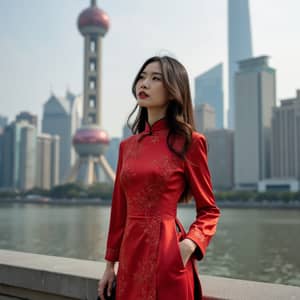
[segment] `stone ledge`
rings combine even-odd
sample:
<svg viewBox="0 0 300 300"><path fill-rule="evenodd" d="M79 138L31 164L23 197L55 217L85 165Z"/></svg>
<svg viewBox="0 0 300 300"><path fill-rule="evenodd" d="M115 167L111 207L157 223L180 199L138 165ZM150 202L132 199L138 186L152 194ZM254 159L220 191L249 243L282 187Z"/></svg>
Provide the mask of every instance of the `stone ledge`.
<svg viewBox="0 0 300 300"><path fill-rule="evenodd" d="M59 257L4 250L0 250L0 299L8 299L53 300L68 300L73 299L96 300L97 296L97 289L98 281L104 270L105 264L100 262ZM300 287L249 281L210 276L200 275L205 300L237 300L241 299L245 300L250 299L261 300L295 300L300 299Z"/></svg>

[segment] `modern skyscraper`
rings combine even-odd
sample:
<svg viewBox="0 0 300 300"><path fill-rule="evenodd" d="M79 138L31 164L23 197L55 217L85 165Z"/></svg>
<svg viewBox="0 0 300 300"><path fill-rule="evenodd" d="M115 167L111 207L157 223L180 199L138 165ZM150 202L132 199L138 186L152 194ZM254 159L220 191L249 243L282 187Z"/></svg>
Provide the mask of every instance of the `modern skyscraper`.
<svg viewBox="0 0 300 300"><path fill-rule="evenodd" d="M216 118L215 109L211 106L208 104L202 104L200 105L196 105L194 109L195 120L196 126L197 131L203 133L205 130L210 129L215 129L216 127Z"/></svg>
<svg viewBox="0 0 300 300"><path fill-rule="evenodd" d="M28 123L36 127L37 129L37 122L38 120L36 115L30 114L32 113L25 111L20 112L16 117L16 121L18 122L23 121L28 121Z"/></svg>
<svg viewBox="0 0 300 300"><path fill-rule="evenodd" d="M59 174L60 182L64 181L68 175L71 166L75 161L76 156L73 148L72 147L72 136L81 125L82 107L82 96L76 96L68 91L67 92L65 97L58 97L52 94L44 105L42 125L42 132L52 135L58 135L60 138L60 167Z"/></svg>
<svg viewBox="0 0 300 300"><path fill-rule="evenodd" d="M220 63L204 73L200 75L195 78L195 106L199 106L202 104L206 103L210 105L215 109L216 119L216 128L224 128L224 107L223 84L223 65L224 64Z"/></svg>
<svg viewBox="0 0 300 300"><path fill-rule="evenodd" d="M73 139L73 143L76 151L79 157L72 169L68 181L72 181L81 182L87 186L96 182L112 182L115 178L115 174L106 159L104 155L109 144L109 138L107 133L101 127L101 70L102 40L109 28L109 19L106 13L97 7L96 0L91 0L91 5L80 14L78 20L78 27L80 32L84 38L84 76L83 125L76 133Z"/></svg>
<svg viewBox="0 0 300 300"><path fill-rule="evenodd" d="M292 99L281 100L281 107L273 107L271 138L271 178L295 178L300 180L300 90L297 90L297 97Z"/></svg>
<svg viewBox="0 0 300 300"><path fill-rule="evenodd" d="M19 125L18 127L14 121L12 123L4 127L1 139L2 149L1 154L1 158L2 164L0 170L1 176L1 187L8 188L14 188L17 180L17 172L14 170L17 168L16 164L19 160L15 158L15 154L16 148L19 144L20 136L19 138L20 132Z"/></svg>
<svg viewBox="0 0 300 300"><path fill-rule="evenodd" d="M24 122L21 130L20 153L20 164L19 173L20 181L18 187L22 190L27 190L35 187L36 179L36 140L37 130L36 126L31 124L27 121L19 121Z"/></svg>
<svg viewBox="0 0 300 300"><path fill-rule="evenodd" d="M0 187L2 186L3 180L3 171L2 173L3 167L3 133L0 128Z"/></svg>
<svg viewBox="0 0 300 300"><path fill-rule="evenodd" d="M208 162L211 174L213 187L215 191L230 190L233 188L234 184L233 152L234 138L234 131L229 129L209 129L204 132L205 137L206 135L208 146Z"/></svg>
<svg viewBox="0 0 300 300"><path fill-rule="evenodd" d="M0 127L0 131L3 131L1 129L2 129L6 126L8 121L7 117L0 115Z"/></svg>
<svg viewBox="0 0 300 300"><path fill-rule="evenodd" d="M235 129L235 122L234 118L235 114L235 97L234 93L235 89L234 85L235 79L234 79L236 71L238 70L238 61L252 57L252 47L251 26L250 22L249 1L247 0L228 0L228 55L229 53L228 62L228 100L229 104L228 111L228 128Z"/></svg>
<svg viewBox="0 0 300 300"><path fill-rule="evenodd" d="M36 151L35 153L36 145L35 141L36 133L36 127L23 120L18 122L15 121L5 127L2 138L2 142L3 146L2 150L2 168L0 169L2 181L2 186L6 188L12 188L25 190L33 187L35 183L35 167Z"/></svg>
<svg viewBox="0 0 300 300"><path fill-rule="evenodd" d="M49 189L58 184L59 184L59 136L57 135L52 136L48 134L42 134L37 137L37 153L36 186L44 189Z"/></svg>
<svg viewBox="0 0 300 300"><path fill-rule="evenodd" d="M3 181L3 175L4 175L2 171L1 170L3 170L3 156L4 140L4 136L3 131L4 133L4 128L7 124L7 117L0 115L0 186L1 188Z"/></svg>
<svg viewBox="0 0 300 300"><path fill-rule="evenodd" d="M52 135L51 138L51 166L50 171L51 175L50 182L50 186L51 188L59 184L60 182L59 172L60 160L60 137L57 135Z"/></svg>
<svg viewBox="0 0 300 300"><path fill-rule="evenodd" d="M257 185L259 181L270 177L270 137L272 108L276 105L276 93L275 70L268 66L268 56L262 56L260 57L239 61L239 70L236 75L235 86L236 109L235 114L236 125L234 141L234 165L235 187L238 189L257 189Z"/></svg>
<svg viewBox="0 0 300 300"><path fill-rule="evenodd" d="M111 139L107 153L106 157L109 164L112 168L115 172L117 168L118 157L119 151L119 147L121 140L121 138L115 137L116 138L111 138Z"/></svg>

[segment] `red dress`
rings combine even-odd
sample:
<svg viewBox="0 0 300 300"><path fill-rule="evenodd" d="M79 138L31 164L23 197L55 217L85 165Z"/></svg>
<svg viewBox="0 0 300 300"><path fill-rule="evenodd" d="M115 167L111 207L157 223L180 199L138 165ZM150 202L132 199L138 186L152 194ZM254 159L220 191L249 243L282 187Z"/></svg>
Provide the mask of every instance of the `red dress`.
<svg viewBox="0 0 300 300"><path fill-rule="evenodd" d="M119 152L119 158L113 195L109 229L105 259L109 261L119 261L116 296L116 300L166 300L170 299L191 300L198 300L202 298L201 288L197 270L196 259L200 260L203 256L211 238L215 233L220 212L215 203L207 160L207 147L205 138L201 133L193 132L191 145L186 155L186 160L182 160L168 148L166 141L168 130L166 118L156 121L151 127L147 122L145 130L141 133L132 136L121 142ZM187 180L196 203L197 213L196 219L191 225L187 234L176 216L177 204L184 189ZM178 242L184 238L189 238L197 244L197 249L184 267L182 262Z"/></svg>

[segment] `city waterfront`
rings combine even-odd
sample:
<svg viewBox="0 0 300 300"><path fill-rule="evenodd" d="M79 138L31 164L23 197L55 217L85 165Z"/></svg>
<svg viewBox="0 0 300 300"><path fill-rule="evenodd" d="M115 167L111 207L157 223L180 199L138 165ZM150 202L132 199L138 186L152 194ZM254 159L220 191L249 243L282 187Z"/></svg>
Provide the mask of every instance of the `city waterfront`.
<svg viewBox="0 0 300 300"><path fill-rule="evenodd" d="M222 210L222 214L216 236L212 241L204 259L199 264L200 274L220 276L266 282L279 283L300 286L300 260L298 252L300 245L299 233L300 223L300 210L286 209L233 209L227 208ZM110 206L96 206L92 205L70 206L39 204L1 204L0 215L0 248L49 255L102 261L105 249L105 243L110 211ZM179 207L178 216L187 230L195 216L195 210L191 207Z"/></svg>

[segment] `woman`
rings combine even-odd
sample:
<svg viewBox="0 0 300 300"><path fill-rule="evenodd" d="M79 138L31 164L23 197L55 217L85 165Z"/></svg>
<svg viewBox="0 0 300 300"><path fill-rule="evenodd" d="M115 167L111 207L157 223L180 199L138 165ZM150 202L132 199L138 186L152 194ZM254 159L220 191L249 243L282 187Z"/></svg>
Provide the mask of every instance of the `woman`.
<svg viewBox="0 0 300 300"><path fill-rule="evenodd" d="M107 286L109 296L112 284L116 276L116 300L161 300L172 299L187 300L202 299L202 294L197 269L196 260L202 259L209 241L215 233L220 212L215 203L207 160L207 146L205 136L195 132L188 76L184 66L175 59L168 56L150 58L143 64L134 81L132 91L137 101L137 105L131 115L138 109L138 113L132 127L134 135L121 142L119 150L119 157L113 196L107 246L105 258L107 262L106 268L98 288L99 297L104 300L103 291ZM193 196L196 201L197 215L187 233L176 217L177 202L187 202ZM117 276L114 264L119 261Z"/></svg>

